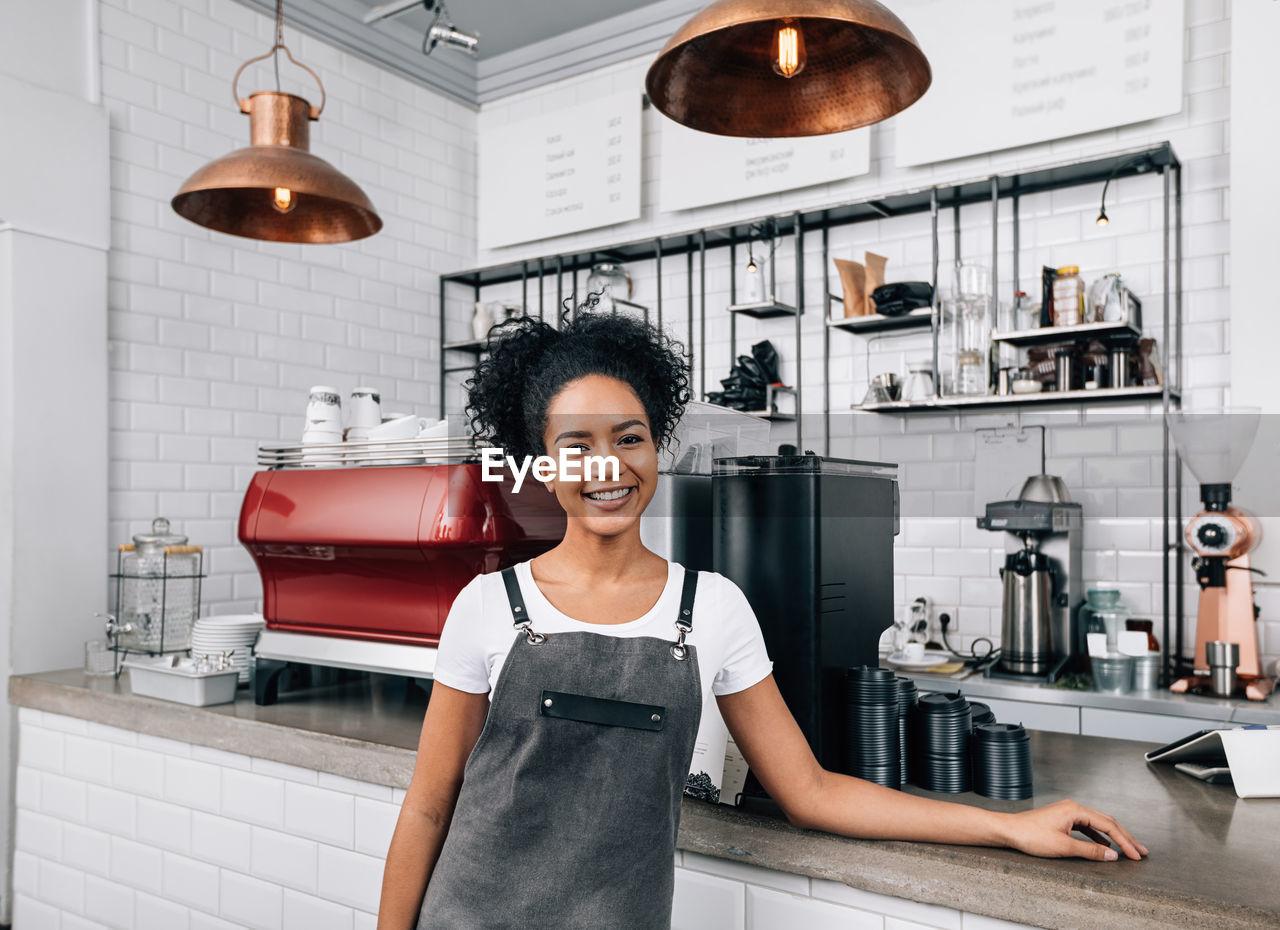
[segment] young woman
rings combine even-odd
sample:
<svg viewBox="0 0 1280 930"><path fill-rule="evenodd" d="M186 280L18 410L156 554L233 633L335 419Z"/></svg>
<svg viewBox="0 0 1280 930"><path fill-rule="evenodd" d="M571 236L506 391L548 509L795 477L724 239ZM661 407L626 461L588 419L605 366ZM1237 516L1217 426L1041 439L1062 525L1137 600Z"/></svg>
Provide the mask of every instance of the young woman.
<svg viewBox="0 0 1280 930"><path fill-rule="evenodd" d="M715 572L688 572L642 546L638 521L657 488L659 450L671 436L690 394L680 346L639 320L587 312L557 329L529 317L508 322L469 384L468 414L477 433L515 455L558 455L561 448L618 459L618 480L554 478L544 483L569 516L563 541L550 551L502 572L477 576L457 595L444 630L414 771L386 859L378 930L498 928L669 928L671 916L674 850L682 798L702 706L713 694L730 732L761 783L796 826L860 837L1012 847L1034 855L1117 859L1108 837L1131 859L1147 850L1111 817L1066 800L1022 813L1001 813L912 795L822 769L778 692L755 615L737 585Z"/></svg>

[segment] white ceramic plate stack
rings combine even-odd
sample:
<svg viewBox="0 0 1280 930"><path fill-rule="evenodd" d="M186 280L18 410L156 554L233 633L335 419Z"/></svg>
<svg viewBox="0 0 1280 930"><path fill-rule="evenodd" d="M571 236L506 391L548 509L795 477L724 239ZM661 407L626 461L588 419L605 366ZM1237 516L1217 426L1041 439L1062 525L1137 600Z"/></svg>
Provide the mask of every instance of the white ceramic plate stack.
<svg viewBox="0 0 1280 930"><path fill-rule="evenodd" d="M260 631L265 627L265 619L260 615L231 615L200 617L195 621L192 631L192 656L210 655L225 651L231 654L233 667L239 672L239 683L248 683L252 649Z"/></svg>

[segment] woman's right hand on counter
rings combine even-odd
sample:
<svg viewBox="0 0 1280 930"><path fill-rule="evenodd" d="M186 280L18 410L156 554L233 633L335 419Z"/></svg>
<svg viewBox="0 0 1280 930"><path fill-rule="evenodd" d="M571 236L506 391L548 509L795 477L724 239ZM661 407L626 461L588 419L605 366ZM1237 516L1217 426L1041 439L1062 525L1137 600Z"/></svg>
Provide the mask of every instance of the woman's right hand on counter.
<svg viewBox="0 0 1280 930"><path fill-rule="evenodd" d="M1114 860L1119 857L1108 841L1114 842L1126 856L1132 859L1141 859L1149 851L1111 816L1069 800L1062 800L1032 810L1008 815L1008 846L1029 854L1044 857L1080 857L1098 860ZM1090 838L1084 841L1071 835L1075 830Z"/></svg>

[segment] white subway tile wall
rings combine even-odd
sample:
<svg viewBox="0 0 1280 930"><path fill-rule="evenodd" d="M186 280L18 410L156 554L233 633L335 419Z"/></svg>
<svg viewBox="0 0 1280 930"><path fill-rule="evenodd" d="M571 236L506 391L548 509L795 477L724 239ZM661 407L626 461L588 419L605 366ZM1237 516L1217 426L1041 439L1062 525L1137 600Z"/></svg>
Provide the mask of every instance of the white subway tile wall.
<svg viewBox="0 0 1280 930"><path fill-rule="evenodd" d="M313 149L362 184L387 222L383 232L361 243L321 247L260 243L207 232L177 217L167 203L190 170L247 143L247 121L230 103L230 78L240 61L270 46L271 20L231 0L103 0L102 7L103 100L111 114L113 244L110 261L111 411L111 540L123 541L162 512L208 552L207 612L253 610L261 589L251 561L235 539L236 519L258 442L296 437L309 384L380 385L386 406L433 414L438 407L437 274L464 267L593 247L685 230L1170 141L1184 163L1184 373L1188 405L1222 401L1229 393L1227 254L1227 4L1219 0L1188 0L1184 111L1176 116L1019 149L909 170L895 166L893 120L871 129L871 173L842 182L674 214L657 211L660 114L644 113L642 218L635 222L518 247L476 253L475 114L467 108L286 27L286 40L323 78L331 100L313 134ZM993 581L1003 541L973 527L973 429L1015 423L1048 425L1047 462L1085 506L1086 584L1117 584L1137 612L1162 619L1159 429L1149 410L899 419L844 411L861 398L870 375L928 354L928 337L863 338L831 332L831 454L902 462L903 533L898 537L896 589L899 604L926 594L956 620L954 646L966 649L979 635L999 640L998 588ZM1040 265L1079 264L1086 279L1119 269L1144 301L1148 333L1157 336L1163 299L1160 179L1138 177L1111 185L1108 228L1094 226L1099 191L1091 187L1022 197L1019 287L1035 295ZM740 321L736 346L729 346L727 253L714 249L707 257L707 337L695 380L713 390L736 354L763 337L779 347L784 381L796 380L791 321ZM915 215L831 231L831 253L858 259L865 248L889 256L889 280L929 278L928 216ZM485 105L514 121L560 104L640 87L647 60L636 59ZM822 410L822 296L824 282L819 235L807 235L802 384L805 413ZM664 323L680 339L688 339L686 263L664 262ZM991 210L980 204L963 212L960 257L990 263ZM1260 633L1268 662L1280 657L1280 599L1262 591ZM1006 203L998 220L1001 290L1013 291L1011 214ZM467 335L471 292L454 286L447 299L450 339ZM777 255L781 298L794 299L794 260L789 239ZM656 291L652 262L632 265L638 302L652 303ZM953 261L951 215L942 212L942 269ZM821 418L806 418L805 446L823 451ZM299 71L284 67L285 89L315 96ZM1192 642L1197 589L1186 586L1187 641ZM269 86L269 66L248 71L243 86ZM542 304L553 313L557 290L553 274L543 283ZM519 298L519 284L485 291L486 300ZM460 397L457 377L448 385L448 409L456 413ZM787 442L794 433L780 425L774 439ZM1199 507L1189 487L1184 511Z"/></svg>
<svg viewBox="0 0 1280 930"><path fill-rule="evenodd" d="M979 636L1000 641L1000 587L996 579L1004 544L999 535L975 529L973 430L981 428L1041 424L1047 426L1046 470L1062 476L1085 511L1085 586L1119 586L1136 615L1154 618L1158 637L1162 632L1161 432L1158 405L1073 411L894 417L854 412L872 375L931 355L928 334L862 337L830 332L830 446L823 445L822 297L824 284L839 294L838 276L822 268L820 234L805 236L805 311L801 352L805 447L835 455L901 463L903 531L897 540L895 589L898 606L924 594L954 619L952 645L967 650ZM672 214L659 212L657 178L663 117L651 108L644 113L642 217L636 221L524 246L480 251L479 264L592 248L869 197L1170 142L1183 164L1184 406L1196 407L1229 401L1230 343L1227 282L1227 49L1224 43L1231 8L1220 0L1187 0L1183 111L1178 115L1073 138L919 168L896 167L893 119L871 129L871 173L836 183ZM1018 281L1013 281L1012 218L1008 201L1000 207L998 265L1001 293L1024 289L1038 301L1040 266L1078 264L1086 280L1119 270L1143 301L1146 334L1159 338L1164 296L1162 183L1156 176L1123 179L1109 188L1107 228L1095 226L1101 191L1096 185L1022 197ZM795 383L794 321L738 319L736 344L730 347L728 250L707 252L706 345L688 325L687 294L698 289L700 266L695 260L691 283L683 257L663 262L664 325L695 348L695 383L716 390L735 356L760 339L771 339L781 355L783 381ZM866 249L889 257L887 280L929 280L931 257L928 215L919 214L831 230L831 255L859 260ZM516 121L561 105L634 88L639 97L647 61L637 59L487 104L484 108ZM963 208L959 258L991 265L991 209L981 204ZM1259 588L1260 636L1267 667L1280 657L1280 599ZM651 305L656 298L655 266L652 261L632 263L636 302ZM794 300L794 250L789 237L779 249L777 269L781 299ZM940 281L945 287L954 254L952 211L942 210ZM1194 642L1197 590L1188 567L1184 615L1187 650ZM1184 475L1184 516L1200 509L1190 473ZM486 299L519 299L519 284L485 291ZM556 306L553 274L542 286L546 313ZM794 442L793 423L774 426L774 441Z"/></svg>
<svg viewBox="0 0 1280 930"><path fill-rule="evenodd" d="M210 232L177 216L168 203L188 175L202 164L248 144L249 123L232 101L231 79L241 61L271 47L273 20L234 0L104 0L101 4L102 88L111 123L112 239L109 266L111 398L110 539L124 542L162 513L207 552L206 612L253 610L261 594L256 570L235 537L239 504L255 463L257 442L299 439L308 386L331 383L345 394L360 383L380 387L385 408L434 415L438 408L437 275L475 262L475 112L453 101L285 26L285 38L296 56L319 73L329 97L324 111L312 130L312 150L362 185L386 224L380 234L357 243L319 246L266 243ZM318 90L305 73L281 61L282 88L318 103ZM241 94L275 87L269 62L248 69L240 82Z"/></svg>

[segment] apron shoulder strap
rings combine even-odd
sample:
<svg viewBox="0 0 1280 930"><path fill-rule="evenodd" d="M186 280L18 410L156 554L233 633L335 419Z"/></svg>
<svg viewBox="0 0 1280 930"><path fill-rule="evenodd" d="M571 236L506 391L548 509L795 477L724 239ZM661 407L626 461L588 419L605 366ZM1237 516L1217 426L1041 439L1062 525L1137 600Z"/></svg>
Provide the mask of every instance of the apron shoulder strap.
<svg viewBox="0 0 1280 930"><path fill-rule="evenodd" d="M678 616L676 622L677 628L686 633L691 632L693 621L692 612L699 572L687 569L685 571Z"/></svg>
<svg viewBox="0 0 1280 930"><path fill-rule="evenodd" d="M530 619L520 589L514 566L505 568L501 572L502 578L506 591L513 618L513 625L517 627L530 623Z"/></svg>
<svg viewBox="0 0 1280 930"><path fill-rule="evenodd" d="M501 573L512 613L514 629L523 631L529 644L537 646L546 641L546 635L533 630L529 616L519 586L514 566L503 569Z"/></svg>
<svg viewBox="0 0 1280 930"><path fill-rule="evenodd" d="M686 568L684 578L679 609L675 624L677 631L677 640L670 648L671 655L678 660L684 660L688 654L685 639L688 633L692 632L693 620L692 612L699 573Z"/></svg>

